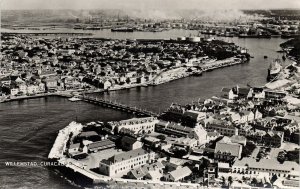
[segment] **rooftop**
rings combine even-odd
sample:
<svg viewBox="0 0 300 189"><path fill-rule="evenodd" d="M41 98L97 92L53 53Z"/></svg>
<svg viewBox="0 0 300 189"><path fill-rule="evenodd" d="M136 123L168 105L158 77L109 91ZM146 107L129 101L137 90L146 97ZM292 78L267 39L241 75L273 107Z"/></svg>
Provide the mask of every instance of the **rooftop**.
<svg viewBox="0 0 300 189"><path fill-rule="evenodd" d="M145 150L141 148L138 149L132 150L130 151L115 155L107 159L107 163L111 163L112 164L120 162L133 158L147 154L149 153Z"/></svg>
<svg viewBox="0 0 300 189"><path fill-rule="evenodd" d="M280 164L277 160L273 159L261 159L260 161L256 161L256 159L252 158L243 158L242 160L238 160L232 165L235 166L247 166L252 168L267 169L279 170L286 171L299 170L299 166L296 162L290 161L286 161L282 164Z"/></svg>

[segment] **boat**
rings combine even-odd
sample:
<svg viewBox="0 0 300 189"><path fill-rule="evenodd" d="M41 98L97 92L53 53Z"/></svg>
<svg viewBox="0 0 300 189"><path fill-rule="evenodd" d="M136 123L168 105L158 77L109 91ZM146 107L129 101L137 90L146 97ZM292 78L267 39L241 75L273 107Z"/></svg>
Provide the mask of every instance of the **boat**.
<svg viewBox="0 0 300 189"><path fill-rule="evenodd" d="M74 96L68 99L68 100L72 102L81 101L82 99L78 97Z"/></svg>
<svg viewBox="0 0 300 189"><path fill-rule="evenodd" d="M265 55L264 58L265 59L267 59L269 57Z"/></svg>
<svg viewBox="0 0 300 189"><path fill-rule="evenodd" d="M133 32L134 31L133 28L121 27L119 28L112 28L111 31L114 32Z"/></svg>
<svg viewBox="0 0 300 189"><path fill-rule="evenodd" d="M280 61L281 60L277 59L275 60L271 63L269 69L268 67L268 72L267 81L273 81L279 74L282 68L281 63L280 65Z"/></svg>

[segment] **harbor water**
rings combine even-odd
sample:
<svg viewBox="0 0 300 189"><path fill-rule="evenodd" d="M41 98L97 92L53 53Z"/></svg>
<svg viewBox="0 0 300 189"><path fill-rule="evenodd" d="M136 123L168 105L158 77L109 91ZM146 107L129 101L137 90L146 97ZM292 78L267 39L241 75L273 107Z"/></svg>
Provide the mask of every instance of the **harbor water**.
<svg viewBox="0 0 300 189"><path fill-rule="evenodd" d="M0 138L1 142L0 149L0 188L75 188L60 175L45 167L18 167L6 166L4 162L36 162L47 161L47 156L59 130L68 125L71 121L76 120L80 122L119 120L132 117L126 113L104 108L83 102L71 102L64 98L56 97L41 98L3 103L0 104ZM93 94L107 99L116 100L128 105L142 107L153 111L160 112L164 111L172 102L177 102L182 104L213 96L218 95L222 87L245 86L248 84L254 86L259 86L266 83L267 69L271 60L282 56L275 51L279 50L279 44L285 41L281 38L263 39L252 39L224 38L225 41L233 42L242 47L246 47L254 58L248 63L206 72L202 76L185 78L157 86L134 88L126 90L115 91L105 94ZM119 33L113 33L105 31L109 33L98 37L125 38L166 38L169 33L157 33L145 34L140 32L127 34ZM172 32L172 37L188 35L190 32L182 33L184 31L165 31ZM270 59L264 59L265 54Z"/></svg>

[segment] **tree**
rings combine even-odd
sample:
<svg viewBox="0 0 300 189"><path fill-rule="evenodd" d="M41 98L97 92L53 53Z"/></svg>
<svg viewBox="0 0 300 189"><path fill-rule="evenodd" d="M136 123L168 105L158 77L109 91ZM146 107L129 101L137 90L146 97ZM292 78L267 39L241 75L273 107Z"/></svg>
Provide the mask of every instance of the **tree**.
<svg viewBox="0 0 300 189"><path fill-rule="evenodd" d="M230 177L229 175L228 180L229 185L231 185L233 182L233 180L231 176Z"/></svg>
<svg viewBox="0 0 300 189"><path fill-rule="evenodd" d="M270 179L271 183L274 183L278 178L279 177L275 174L274 174L271 179L271 181Z"/></svg>
<svg viewBox="0 0 300 189"><path fill-rule="evenodd" d="M255 178L253 178L251 182L252 185L256 186L258 183L257 179Z"/></svg>
<svg viewBox="0 0 300 189"><path fill-rule="evenodd" d="M128 79L127 77L126 82L128 84L131 82L129 77Z"/></svg>
<svg viewBox="0 0 300 189"><path fill-rule="evenodd" d="M166 136L164 135L158 135L157 138L161 140L165 140L166 138Z"/></svg>

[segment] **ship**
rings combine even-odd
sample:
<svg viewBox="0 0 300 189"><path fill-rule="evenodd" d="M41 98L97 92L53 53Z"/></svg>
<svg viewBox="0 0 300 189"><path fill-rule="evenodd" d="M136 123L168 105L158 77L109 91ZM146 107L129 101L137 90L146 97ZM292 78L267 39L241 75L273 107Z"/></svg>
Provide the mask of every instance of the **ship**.
<svg viewBox="0 0 300 189"><path fill-rule="evenodd" d="M82 99L78 97L80 96L73 96L73 97L68 99L69 101L74 102L81 101Z"/></svg>
<svg viewBox="0 0 300 189"><path fill-rule="evenodd" d="M133 32L134 31L133 28L121 27L119 28L112 28L111 31L114 32Z"/></svg>
<svg viewBox="0 0 300 189"><path fill-rule="evenodd" d="M271 63L269 69L268 67L268 72L267 81L272 81L276 80L277 76L278 76L282 68L281 63L280 65L280 61L281 60L277 59L275 60Z"/></svg>

